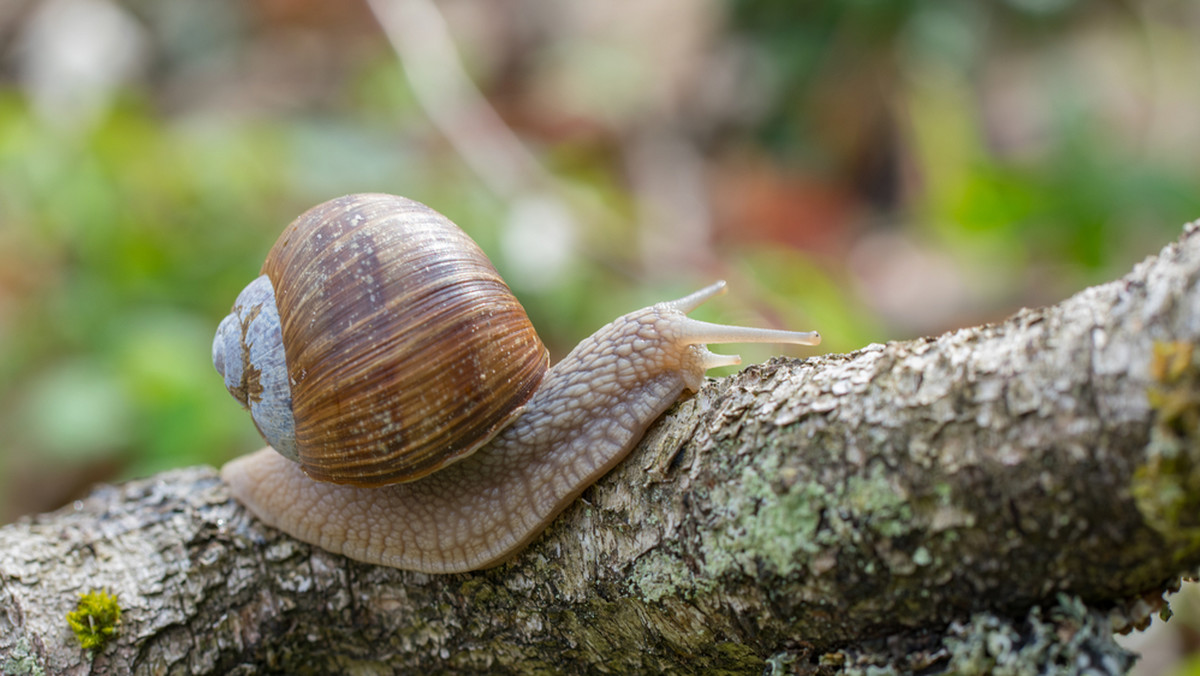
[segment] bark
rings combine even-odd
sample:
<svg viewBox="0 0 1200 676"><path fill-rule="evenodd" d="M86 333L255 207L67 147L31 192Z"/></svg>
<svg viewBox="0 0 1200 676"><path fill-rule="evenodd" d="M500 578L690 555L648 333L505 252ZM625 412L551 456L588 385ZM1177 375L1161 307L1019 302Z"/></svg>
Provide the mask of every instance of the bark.
<svg viewBox="0 0 1200 676"><path fill-rule="evenodd" d="M987 672L1010 664L1121 673L1132 659L1111 642L1112 627L1138 623L1161 604L1161 593L1200 565L1200 356L1191 349L1200 336L1200 224L1192 224L1181 238L1119 281L1088 289L1054 307L1021 311L1005 322L802 361L777 359L708 385L667 412L625 462L588 491L521 555L499 568L472 574L433 576L359 564L292 540L258 523L233 501L211 468L189 468L98 490L83 502L0 528L0 673L170 673L631 672L842 673L883 665L895 672ZM116 592L124 613L117 639L94 653L83 652L64 620L80 593L95 588Z"/></svg>

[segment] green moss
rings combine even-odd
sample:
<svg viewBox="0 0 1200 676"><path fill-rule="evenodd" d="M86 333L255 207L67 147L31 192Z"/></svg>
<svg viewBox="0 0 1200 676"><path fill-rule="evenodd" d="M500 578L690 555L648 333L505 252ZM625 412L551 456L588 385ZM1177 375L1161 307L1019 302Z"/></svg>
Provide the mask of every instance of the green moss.
<svg viewBox="0 0 1200 676"><path fill-rule="evenodd" d="M104 590L94 590L81 595L76 610L67 614L66 620L85 650L100 650L116 633L120 620L121 610L116 596Z"/></svg>
<svg viewBox="0 0 1200 676"><path fill-rule="evenodd" d="M598 655L607 655L604 661L605 673L664 673L761 674L765 663L752 646L736 642L718 640L708 625L706 616L691 604L673 598L652 604L626 597L611 601L595 600L576 612L554 613L549 620L566 635L573 636L574 649L563 655L567 662L590 662ZM687 668L681 669L675 665L680 653L688 656ZM655 633L648 632L648 627L654 627ZM555 671L562 672L562 663Z"/></svg>
<svg viewBox="0 0 1200 676"><path fill-rule="evenodd" d="M473 577L464 582L460 589L460 594L473 603L484 604L491 603L496 597L494 586L483 580L485 579L478 577Z"/></svg>
<svg viewBox="0 0 1200 676"><path fill-rule="evenodd" d="M756 654L752 648L744 644L731 642L719 642L714 645L716 656L714 661L715 665L708 673L717 674L736 674L761 673L764 665L764 660Z"/></svg>
<svg viewBox="0 0 1200 676"><path fill-rule="evenodd" d="M1148 402L1156 414L1144 462L1135 469L1131 490L1141 513L1148 523L1172 540L1200 538L1200 367L1192 344L1184 342L1156 342L1151 359L1150 373L1155 383L1147 390Z"/></svg>

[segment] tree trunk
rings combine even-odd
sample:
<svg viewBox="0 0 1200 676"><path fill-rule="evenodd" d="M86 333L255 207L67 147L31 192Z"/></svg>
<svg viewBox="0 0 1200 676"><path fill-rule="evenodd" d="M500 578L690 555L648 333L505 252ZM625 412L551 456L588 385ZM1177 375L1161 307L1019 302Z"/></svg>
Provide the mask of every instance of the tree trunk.
<svg viewBox="0 0 1200 676"><path fill-rule="evenodd" d="M1200 565L1200 354L1192 356L1200 331L1200 226L1193 223L1180 239L1118 281L1086 290L1054 307L1022 311L1003 323L801 361L777 359L708 385L667 412L625 462L589 490L522 554L499 568L471 574L435 576L362 565L300 543L260 524L231 499L212 468L189 468L98 490L84 502L0 528L0 671L7 673L169 673L632 672L843 673L885 664L895 671L978 673L1016 663L1120 674L1132 660L1111 641L1111 627L1139 623L1160 605L1161 593ZM65 619L81 593L96 587L116 592L124 614L116 638L92 654L81 649Z"/></svg>

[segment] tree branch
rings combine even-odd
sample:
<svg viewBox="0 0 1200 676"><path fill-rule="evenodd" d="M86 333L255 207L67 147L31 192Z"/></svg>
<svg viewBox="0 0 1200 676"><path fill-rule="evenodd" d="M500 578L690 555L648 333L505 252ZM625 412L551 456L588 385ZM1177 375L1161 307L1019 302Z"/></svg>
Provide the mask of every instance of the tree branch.
<svg viewBox="0 0 1200 676"><path fill-rule="evenodd" d="M1200 565L1200 358L1191 348L1200 338L1200 225L1192 224L1181 238L1116 282L1088 289L1054 307L1022 311L1003 323L801 361L777 359L708 385L670 410L624 463L589 490L520 556L498 568L474 574L435 576L362 565L292 540L258 523L233 501L211 468L190 468L99 490L75 506L0 528L0 671L218 673L257 671L344 672L369 664L378 670L684 672L718 669L760 674L766 666L802 673L836 673L886 663L899 670L1086 658L1099 671L1121 672L1131 660L1110 642L1109 620L1134 624L1157 608L1161 593ZM116 592L124 612L118 637L94 656L83 653L64 620L80 593L95 588Z"/></svg>

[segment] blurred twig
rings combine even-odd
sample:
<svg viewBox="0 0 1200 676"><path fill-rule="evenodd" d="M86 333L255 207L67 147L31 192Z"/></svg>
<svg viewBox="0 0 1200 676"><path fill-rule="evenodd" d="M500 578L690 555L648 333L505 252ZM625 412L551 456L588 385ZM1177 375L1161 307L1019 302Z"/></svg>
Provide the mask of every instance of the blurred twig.
<svg viewBox="0 0 1200 676"><path fill-rule="evenodd" d="M467 74L450 35L444 17L430 0L368 0L369 5L396 52L418 104L482 182L498 195L510 199L530 190L544 190L550 182L548 174L489 103Z"/></svg>

